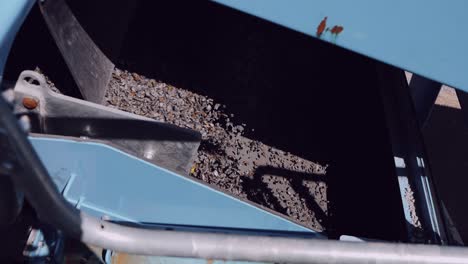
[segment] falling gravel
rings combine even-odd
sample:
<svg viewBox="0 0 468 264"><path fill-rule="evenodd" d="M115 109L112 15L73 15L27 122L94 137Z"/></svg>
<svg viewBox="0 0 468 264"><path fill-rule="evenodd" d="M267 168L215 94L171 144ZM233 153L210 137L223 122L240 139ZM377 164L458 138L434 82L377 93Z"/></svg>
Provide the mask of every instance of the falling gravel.
<svg viewBox="0 0 468 264"><path fill-rule="evenodd" d="M234 115L230 113L228 107L208 97L175 87L166 83L145 77L136 73L116 69L113 74L105 96L105 102L107 106L198 131L202 134L202 141L196 158L189 175L205 182L237 197L248 200L282 214L303 225L318 231L325 231L328 213L327 186L325 182L327 165L322 165L309 161L243 136L245 131L249 129L245 124L237 124L232 121Z"/></svg>

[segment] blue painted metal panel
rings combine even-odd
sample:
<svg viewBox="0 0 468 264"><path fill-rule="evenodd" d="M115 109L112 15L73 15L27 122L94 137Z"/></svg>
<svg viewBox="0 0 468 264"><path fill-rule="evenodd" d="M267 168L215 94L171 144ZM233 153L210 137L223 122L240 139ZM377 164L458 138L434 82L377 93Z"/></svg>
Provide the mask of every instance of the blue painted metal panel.
<svg viewBox="0 0 468 264"><path fill-rule="evenodd" d="M1 0L0 3L0 83L2 78L5 63L12 44L16 34L19 28L24 20L30 9L35 2L35 0Z"/></svg>
<svg viewBox="0 0 468 264"><path fill-rule="evenodd" d="M329 32L323 34L321 39L335 43L340 46L430 78L455 87L468 91L468 33L466 29L468 25L468 1L464 0L390 0L329 0L325 1L313 0L296 0L292 1L278 0L213 0L215 1L309 35L316 36L317 28L322 19L327 16L327 24L331 30L334 25L343 26L343 31L336 38Z"/></svg>
<svg viewBox="0 0 468 264"><path fill-rule="evenodd" d="M67 200L84 210L99 217L105 215L111 219L135 222L140 222L175 225L266 230L306 232L310 235L313 231L283 218L213 189L189 178L181 176L103 144L52 138L38 138L32 137L30 140L50 174L62 189L64 179L68 179L63 191Z"/></svg>

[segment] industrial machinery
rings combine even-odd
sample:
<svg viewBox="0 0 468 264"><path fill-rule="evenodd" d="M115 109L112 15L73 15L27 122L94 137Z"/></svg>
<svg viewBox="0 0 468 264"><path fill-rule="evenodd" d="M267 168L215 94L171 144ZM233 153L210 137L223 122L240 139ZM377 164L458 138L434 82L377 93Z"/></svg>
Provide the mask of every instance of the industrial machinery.
<svg viewBox="0 0 468 264"><path fill-rule="evenodd" d="M0 257L7 263L91 263L92 259L106 263L468 263L468 253L437 192L421 133L442 83L458 88L459 100L463 101L468 82L463 70L468 68L468 39L459 31L468 21L464 13L468 4L463 1L342 1L220 0L201 2L122 1L4 0L0 3L0 79L2 86L0 101L0 228L5 235ZM115 67L129 67L169 79L185 74L185 83L212 88L202 91L227 100L240 100L239 109L244 109L248 116L272 117L279 137L265 137L273 143L278 138L303 146L290 150L314 158L305 138L315 130L321 142L335 137L330 157L340 165L331 164L332 176L326 180L330 190L329 202L331 207L326 229L316 230L281 213L190 176L204 135L197 131L112 108L103 104ZM281 130L297 121L284 111L285 121L275 114L255 113L259 97L285 100L286 106L302 110L309 124ZM46 76L28 67L41 62L50 66L48 73L67 85L64 95L52 91ZM337 104L319 115L329 115L322 127L312 120L320 106ZM322 91L312 98L307 79ZM409 86L402 69L415 73ZM291 87L279 89L274 82L288 83ZM221 79L230 84L218 89ZM358 101L361 94L371 100ZM243 104L242 98L257 102ZM271 109L281 108L276 100Z"/></svg>

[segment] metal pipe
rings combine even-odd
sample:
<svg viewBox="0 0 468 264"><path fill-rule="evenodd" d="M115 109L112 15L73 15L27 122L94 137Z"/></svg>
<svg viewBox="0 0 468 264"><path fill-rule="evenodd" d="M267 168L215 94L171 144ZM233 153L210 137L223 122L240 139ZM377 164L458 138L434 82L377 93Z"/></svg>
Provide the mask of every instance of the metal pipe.
<svg viewBox="0 0 468 264"><path fill-rule="evenodd" d="M21 172L12 177L16 185L22 189L29 201L43 219L68 234L86 243L103 248L134 254L217 259L274 262L301 263L443 263L468 263L468 249L461 247L444 247L432 245L417 245L386 243L364 243L260 236L252 236L174 231L151 230L140 228L128 227L96 219L78 211L67 203L58 192L41 162L4 100L0 96L0 126L8 132L9 141L14 147L5 151L14 151L17 160L12 160L14 165L21 165L14 171Z"/></svg>
<svg viewBox="0 0 468 264"><path fill-rule="evenodd" d="M394 243L356 242L349 242L325 240L257 236L235 235L155 230L148 230L130 227L126 227L93 218L82 214L82 241L89 244L112 249L118 252L129 252L133 254L184 257L210 259L235 260L288 263L468 263L468 249L460 247L444 247L433 245L415 245Z"/></svg>

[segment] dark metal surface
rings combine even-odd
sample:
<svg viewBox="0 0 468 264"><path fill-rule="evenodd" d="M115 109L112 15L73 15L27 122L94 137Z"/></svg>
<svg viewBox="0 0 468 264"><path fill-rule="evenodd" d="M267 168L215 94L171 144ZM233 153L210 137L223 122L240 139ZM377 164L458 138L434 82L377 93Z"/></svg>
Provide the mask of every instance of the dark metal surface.
<svg viewBox="0 0 468 264"><path fill-rule="evenodd" d="M422 113L419 117L418 114L428 111L418 112L413 104L410 91L402 70L382 64L377 64L377 69L381 90L382 100L384 107L389 136L391 140L397 176L400 184L400 188L410 241L443 244L447 243L444 223L440 214L440 206L428 163L420 127L426 117Z"/></svg>
<svg viewBox="0 0 468 264"><path fill-rule="evenodd" d="M11 142L8 141L8 133L6 129L0 125L0 197L0 227L6 227L12 225L19 214L23 205L24 197L22 192L14 187L13 183L10 177L14 171L14 167L11 161L15 158L13 153L5 151L11 148ZM6 107L12 107L11 101L13 100L12 93L0 93L0 97L3 97L7 102Z"/></svg>
<svg viewBox="0 0 468 264"><path fill-rule="evenodd" d="M41 11L51 33L59 49L83 96L86 100L98 103L102 103L112 72L114 68L114 64L105 56L81 26L67 5L64 0L48 0L46 1L41 1L40 6Z"/></svg>
<svg viewBox="0 0 468 264"><path fill-rule="evenodd" d="M415 110L416 116L419 122L419 125L422 129L429 118L429 117L437 97L442 86L442 84L440 83L415 74L413 74L409 83L409 86L412 97Z"/></svg>
<svg viewBox="0 0 468 264"><path fill-rule="evenodd" d="M187 175L195 157L202 136L196 131L182 128L172 125L159 122L129 113L55 93L49 90L42 75L31 71L23 71L15 87L15 91L17 95L17 111L31 116L33 123L37 123L33 132L67 136L84 137L108 141L122 150L150 162L183 175ZM38 106L34 109L25 109L24 104L24 98L31 98L38 101ZM24 80L30 78L37 80L38 86Z"/></svg>
<svg viewBox="0 0 468 264"><path fill-rule="evenodd" d="M13 223L19 214L21 210L23 203L23 194L19 190L15 188L11 180L7 175L2 175L0 172L0 227L9 225Z"/></svg>

